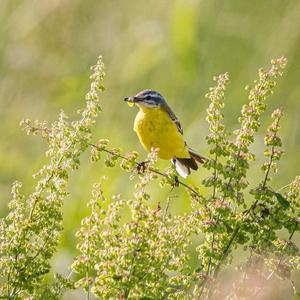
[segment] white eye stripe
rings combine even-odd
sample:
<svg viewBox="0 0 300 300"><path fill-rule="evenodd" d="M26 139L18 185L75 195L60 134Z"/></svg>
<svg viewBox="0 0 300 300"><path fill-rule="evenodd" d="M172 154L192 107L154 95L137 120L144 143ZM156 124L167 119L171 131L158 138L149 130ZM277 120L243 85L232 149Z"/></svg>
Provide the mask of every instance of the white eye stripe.
<svg viewBox="0 0 300 300"><path fill-rule="evenodd" d="M161 98L161 96L157 93L154 92L147 95L148 96L149 96L153 98Z"/></svg>
<svg viewBox="0 0 300 300"><path fill-rule="evenodd" d="M157 107L162 105L166 102L165 101L163 97L159 92L152 90L145 90L134 96L140 99L140 103L146 106L151 107Z"/></svg>
<svg viewBox="0 0 300 300"><path fill-rule="evenodd" d="M154 91L149 91L146 93L142 93L141 96L145 97L149 97L149 96L153 98L160 98L162 97L158 92Z"/></svg>
<svg viewBox="0 0 300 300"><path fill-rule="evenodd" d="M148 107L157 107L159 105L156 101L150 100L147 100L143 101L143 104Z"/></svg>

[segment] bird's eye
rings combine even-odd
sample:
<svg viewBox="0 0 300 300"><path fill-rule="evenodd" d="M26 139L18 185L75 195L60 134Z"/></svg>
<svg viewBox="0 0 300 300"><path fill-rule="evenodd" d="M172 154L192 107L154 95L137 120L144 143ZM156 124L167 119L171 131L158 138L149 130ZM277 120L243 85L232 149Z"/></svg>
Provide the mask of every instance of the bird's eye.
<svg viewBox="0 0 300 300"><path fill-rule="evenodd" d="M151 96L149 94L147 97L146 95L146 100L150 100L151 98Z"/></svg>

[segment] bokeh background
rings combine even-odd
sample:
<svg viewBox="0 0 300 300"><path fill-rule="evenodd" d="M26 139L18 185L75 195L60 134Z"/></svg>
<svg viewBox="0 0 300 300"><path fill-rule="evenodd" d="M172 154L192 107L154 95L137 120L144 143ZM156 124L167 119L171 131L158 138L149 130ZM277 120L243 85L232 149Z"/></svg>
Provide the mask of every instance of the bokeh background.
<svg viewBox="0 0 300 300"><path fill-rule="evenodd" d="M33 181L31 176L45 161L44 153L46 149L44 141L37 137L28 137L19 128L19 121L25 117L52 122L62 108L71 118L76 116L76 110L84 105L83 100L89 84L89 66L95 64L98 54L103 55L106 67L105 92L102 96L103 113L99 116L94 133L95 139L108 138L114 146L121 147L126 151L137 149L144 158L145 153L139 144L132 127L136 110L130 108L123 102L123 98L146 88L158 89L167 99L182 123L188 143L202 154L209 153L204 139L208 131L204 113L209 101L203 97L213 83L212 76L228 71L232 80L226 95L225 122L229 130L236 129L240 108L248 99L244 87L255 80L259 66L268 67L270 59L283 55L288 58L289 64L272 97L268 100L269 106L263 117L262 126L253 149L258 158L249 174L255 183L259 178L259 167L263 160L263 135L273 109L282 107L285 114L282 124L282 134L286 153L280 164L280 172L274 177L273 188L278 189L300 173L300 78L300 0L253 0L249 1L235 0L149 0L145 1L123 0L0 0L0 216L4 216L7 211L11 184L16 178L24 183L24 193L30 193ZM102 164L90 165L87 153L82 162L82 167L79 172L72 174L69 188L70 194L64 206L64 230L59 252L53 260L56 269L67 274L67 268L76 252L74 248L76 241L74 234L79 227L81 218L87 214L86 203L90 196L91 185L105 175L109 178L105 184L107 195L121 192L127 197L131 197L132 184L128 182L128 174L121 174L119 169L105 169ZM174 213L182 213L190 208L185 192L180 189L175 192L181 199L172 201L171 208ZM153 187L154 205L159 201L163 202L168 191L159 191ZM205 174L200 171L191 176L187 181L198 185ZM159 162L162 168L167 166L169 162Z"/></svg>

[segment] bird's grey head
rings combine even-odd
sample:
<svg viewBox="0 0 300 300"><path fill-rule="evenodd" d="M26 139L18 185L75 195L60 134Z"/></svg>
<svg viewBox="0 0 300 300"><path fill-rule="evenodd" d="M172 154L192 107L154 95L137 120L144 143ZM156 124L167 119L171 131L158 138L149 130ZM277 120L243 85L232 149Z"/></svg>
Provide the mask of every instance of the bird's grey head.
<svg viewBox="0 0 300 300"><path fill-rule="evenodd" d="M127 98L123 99L129 103L137 104L138 105L145 106L149 108L154 108L158 107L163 106L166 102L162 95L159 92L152 90L147 89L140 92L134 96L130 97L125 97Z"/></svg>

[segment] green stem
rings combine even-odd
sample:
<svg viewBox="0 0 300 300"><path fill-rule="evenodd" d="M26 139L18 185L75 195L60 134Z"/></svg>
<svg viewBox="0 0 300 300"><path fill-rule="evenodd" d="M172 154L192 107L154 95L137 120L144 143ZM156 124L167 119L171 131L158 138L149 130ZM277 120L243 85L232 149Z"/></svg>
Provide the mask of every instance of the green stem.
<svg viewBox="0 0 300 300"><path fill-rule="evenodd" d="M116 153L112 150L106 149L101 148L94 144L89 143L89 145L99 150L100 151L106 152L106 153L117 156L119 158L129 161L129 160L126 156ZM179 180L176 182L180 185L181 185L190 191L196 196L199 198L200 196L200 194L190 186ZM165 174L151 167L149 169L150 173L151 172L161 176L169 179L169 177ZM135 164L138 168L139 165L138 161L137 163L136 161Z"/></svg>

